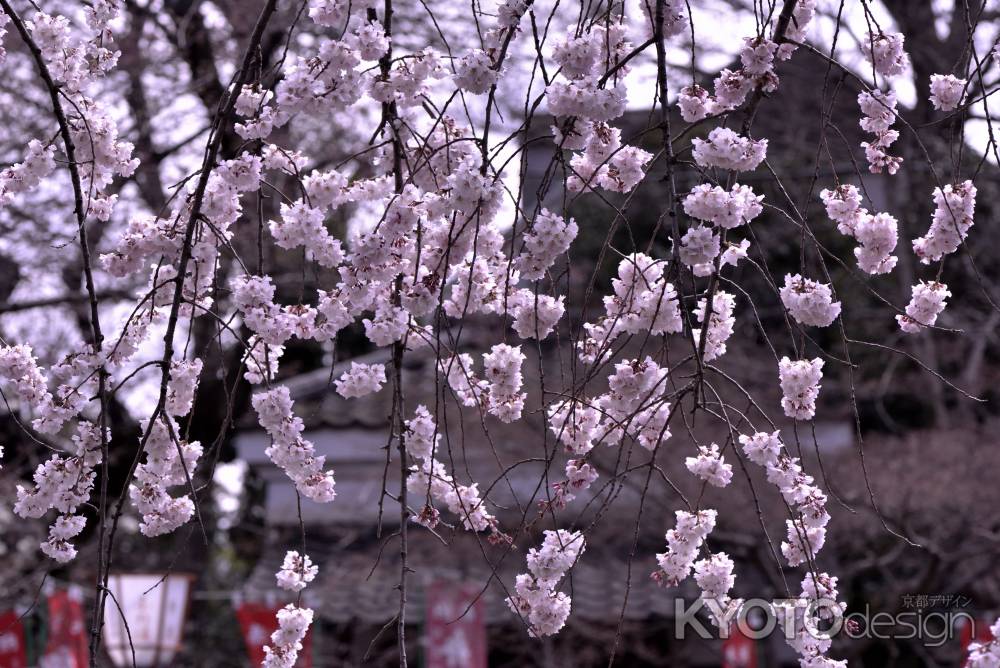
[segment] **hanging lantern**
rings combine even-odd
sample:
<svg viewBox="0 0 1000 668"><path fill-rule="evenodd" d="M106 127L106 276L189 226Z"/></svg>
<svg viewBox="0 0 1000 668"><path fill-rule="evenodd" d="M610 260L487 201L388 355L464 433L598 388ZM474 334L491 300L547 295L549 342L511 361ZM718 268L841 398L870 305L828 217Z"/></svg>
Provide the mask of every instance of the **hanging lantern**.
<svg viewBox="0 0 1000 668"><path fill-rule="evenodd" d="M114 598L109 597L105 604L103 633L106 650L116 667L157 668L170 665L181 646L190 590L193 575L172 574L111 574L107 585Z"/></svg>

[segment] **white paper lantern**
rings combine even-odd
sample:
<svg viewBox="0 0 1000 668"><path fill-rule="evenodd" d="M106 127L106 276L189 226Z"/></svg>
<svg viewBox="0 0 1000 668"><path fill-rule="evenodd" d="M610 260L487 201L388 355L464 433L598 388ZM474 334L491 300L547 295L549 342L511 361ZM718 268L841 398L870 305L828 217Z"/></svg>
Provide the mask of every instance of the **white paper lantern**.
<svg viewBox="0 0 1000 668"><path fill-rule="evenodd" d="M170 665L181 646L192 577L186 574L111 574L107 585L113 597L109 596L105 605L103 635L106 649L114 664L120 667L131 666L153 668Z"/></svg>

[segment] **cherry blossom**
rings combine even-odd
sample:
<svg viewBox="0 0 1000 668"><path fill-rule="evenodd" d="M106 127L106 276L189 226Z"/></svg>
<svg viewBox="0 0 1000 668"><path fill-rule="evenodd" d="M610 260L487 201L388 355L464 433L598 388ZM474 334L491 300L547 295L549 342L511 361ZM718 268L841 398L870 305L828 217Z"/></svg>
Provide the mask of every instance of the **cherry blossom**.
<svg viewBox="0 0 1000 668"><path fill-rule="evenodd" d="M935 324L939 315L945 308L947 299L952 296L949 290L943 283L922 281L913 287L911 299L905 310L905 314L896 315L896 319L901 330L908 333L918 333L927 327Z"/></svg>
<svg viewBox="0 0 1000 668"><path fill-rule="evenodd" d="M943 111L953 111L963 102L967 81L951 75L933 74L931 78L930 87L930 100L936 109Z"/></svg>
<svg viewBox="0 0 1000 668"><path fill-rule="evenodd" d="M399 503L401 559L409 531L453 529L526 551L526 571L507 584L507 604L533 637L552 636L567 624L573 604L564 580L584 553L590 529L573 511L603 496L596 484L611 459L642 467L680 456L699 489L732 494L732 452L759 468L781 500L783 567L800 568L802 597L837 599L837 578L816 568L830 521L826 493L776 430L777 397L753 396L722 445L701 436L699 411L732 418L712 381L739 384L722 355L747 352L735 337L738 295L743 336L794 340L796 352L777 361L784 424L814 419L825 369L828 388L844 364L829 349L829 336L802 327L829 327L845 310L890 326L864 306L898 304L882 276L909 262L898 236L908 214L896 197L880 212L875 184L824 154L811 171L825 179L823 231L784 189L785 160L763 161L786 137L763 137L756 121L795 78L787 61L807 40L818 2L790 2L729 41L729 67L694 81L681 77L709 66L695 53L704 20L681 0L647 3L635 14L613 5L599 17L512 0L467 10L468 36L432 21L439 38L415 44L406 15L373 0L308 0L300 23L277 28L266 5L258 29L212 33L224 75L215 103L183 112L195 128L164 128L159 112L136 123L116 86L134 72L118 72L117 33L135 23L116 0L95 0L67 14L0 12L0 39L22 41L0 55L18 76L26 64L51 96L22 129L0 174L0 209L51 248L73 247L71 264L55 267L48 252L31 270L72 287L59 320L76 320L81 334L49 347L22 333L5 310L0 380L11 416L29 432L30 464L16 485L15 516L47 521L38 549L60 565L75 559L89 518L116 522L121 508L107 508L104 457L122 448L111 402L152 395L134 414L141 436L129 438L127 495L143 536L163 536L193 521L201 482L214 472L200 442L188 439L207 393L239 383L270 443L264 452L306 502L334 502L335 477L295 413L291 376L307 348L326 364L351 363L332 382L341 402L366 398L426 360L436 387L432 402L395 383L386 464L398 464L398 490L381 492ZM898 174L905 155L928 155L919 168L937 176L963 166L931 164L939 148L905 131L928 128L913 112L962 110L975 71L930 75L928 101L904 95L909 61L903 34L873 25L859 45L803 47L856 84L861 146L870 174ZM972 178L933 189L934 213L927 233L911 241L914 256L937 273L913 284L910 302L895 317L901 332L930 336L959 281L941 261L973 241L977 187ZM692 576L703 598L728 603L737 577L735 558L706 543L719 518L698 496L677 512L652 578L673 588ZM537 427L537 451L492 480L453 460L454 424L444 418L457 407L485 430L506 435L514 423ZM280 609L263 665L293 667L315 613L297 602ZM537 515L511 531L496 491L526 464L541 470ZM782 622L803 667L844 666L826 655L831 643L807 634L808 618L796 612ZM302 541L274 575L278 588L300 595L319 574ZM970 666L998 665L996 642L971 646ZM878 298L862 303L844 286L844 305L833 294L847 274ZM629 216L643 206L656 227L648 236ZM632 81L655 61L658 76L637 87ZM823 118L822 132L844 126L841 118ZM13 232L7 252L27 255ZM158 80L136 78L160 95ZM847 71L861 56L872 67ZM648 125L631 122L640 105ZM399 629L411 623L400 604ZM844 238L827 243L833 225Z"/></svg>
<svg viewBox="0 0 1000 668"><path fill-rule="evenodd" d="M893 77L902 73L908 65L908 59L904 49L904 36L900 33L873 33L869 32L863 41L863 48L865 55L874 67L876 72L887 77Z"/></svg>
<svg viewBox="0 0 1000 668"><path fill-rule="evenodd" d="M689 123L698 121L713 113L713 101L707 90L696 84L692 84L681 89L677 102L682 118Z"/></svg>
<svg viewBox="0 0 1000 668"><path fill-rule="evenodd" d="M666 533L667 547L666 552L655 555L660 569L652 575L655 580L664 586L677 586L691 574L699 551L707 536L715 527L718 511L707 509L693 513L682 511L675 511L676 527Z"/></svg>
<svg viewBox="0 0 1000 668"><path fill-rule="evenodd" d="M934 212L931 226L926 235L913 240L913 250L923 264L928 264L956 251L966 237L974 222L975 202L977 190L973 182L968 180L958 184L948 185L943 188L935 188L933 195L936 208Z"/></svg>
<svg viewBox="0 0 1000 668"><path fill-rule="evenodd" d="M284 386L278 386L268 391L255 394L251 400L261 425L271 437L272 445L265 450L265 454L294 481L297 490L308 498L320 503L331 502L335 497L333 471L323 471L325 458L315 453L314 444L301 436L304 429L303 421L292 413L293 404L288 388Z"/></svg>
<svg viewBox="0 0 1000 668"><path fill-rule="evenodd" d="M345 398L361 397L379 391L386 381L385 366L381 364L363 364L352 361L350 370L345 372L335 381L336 391Z"/></svg>
<svg viewBox="0 0 1000 668"><path fill-rule="evenodd" d="M735 132L727 128L715 128L709 133L707 141L696 137L692 142L694 158L698 164L704 167L715 167L735 171L752 171L764 160L768 143L766 139L753 140L739 135Z"/></svg>
<svg viewBox="0 0 1000 668"><path fill-rule="evenodd" d="M300 608L293 604L289 604L277 612L278 629L270 635L270 644L264 647L265 657L263 664L264 668L293 668L303 647L302 642L313 621L313 611L307 608Z"/></svg>
<svg viewBox="0 0 1000 668"><path fill-rule="evenodd" d="M715 224L724 229L731 229L748 223L763 212L763 195L755 195L751 187L735 184L728 193L720 187L703 184L695 187L683 202L684 211L692 217Z"/></svg>
<svg viewBox="0 0 1000 668"><path fill-rule="evenodd" d="M505 600L509 608L528 623L529 634L533 637L543 637L555 634L563 627L570 613L571 598L564 593L554 590L566 573L576 562L585 549L585 541L582 533L563 530L551 531L545 530L542 547L530 549L527 556L528 573L518 575L513 594Z"/></svg>
<svg viewBox="0 0 1000 668"><path fill-rule="evenodd" d="M689 457L685 459L686 468L700 478L717 487L725 487L731 482L733 474L732 466L726 463L720 454L718 445L713 443L708 446L700 446L696 457Z"/></svg>
<svg viewBox="0 0 1000 668"><path fill-rule="evenodd" d="M295 551L288 551L285 556L281 568L276 575L277 584L279 588L295 592L303 591L307 585L313 581L318 573L318 567L314 565L309 556Z"/></svg>
<svg viewBox="0 0 1000 668"><path fill-rule="evenodd" d="M785 278L784 286L779 290L782 302L792 317L802 325L822 327L829 326L839 316L841 309L841 303L833 300L832 292L829 286L798 275L788 274Z"/></svg>
<svg viewBox="0 0 1000 668"><path fill-rule="evenodd" d="M815 403L819 393L822 370L824 363L822 359L792 361L787 357L783 357L779 363L780 384L783 393L782 406L786 415L791 418L798 420L811 420L815 414Z"/></svg>

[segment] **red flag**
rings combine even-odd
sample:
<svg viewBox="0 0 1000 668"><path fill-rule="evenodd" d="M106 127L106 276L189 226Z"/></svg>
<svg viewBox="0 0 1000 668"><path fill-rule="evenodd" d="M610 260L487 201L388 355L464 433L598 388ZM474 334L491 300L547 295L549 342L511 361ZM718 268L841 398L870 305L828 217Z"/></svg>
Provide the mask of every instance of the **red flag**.
<svg viewBox="0 0 1000 668"><path fill-rule="evenodd" d="M26 647L23 625L19 616L15 611L0 612L0 666L7 668L27 668Z"/></svg>
<svg viewBox="0 0 1000 668"><path fill-rule="evenodd" d="M479 587L440 581L431 584L428 588L425 632L426 636L426 668L487 668L487 646L484 616Z"/></svg>
<svg viewBox="0 0 1000 668"><path fill-rule="evenodd" d="M259 666L265 658L264 647L270 643L270 637L273 632L278 629L277 613L282 607L267 605L261 603L247 602L239 605L235 611L242 631L248 655L252 664ZM296 668L312 668L312 628L311 626L302 642L303 648L296 663Z"/></svg>
<svg viewBox="0 0 1000 668"><path fill-rule="evenodd" d="M40 660L40 668L86 668L88 664L89 652L81 602L65 590L56 590L48 599L48 639L44 653Z"/></svg>
<svg viewBox="0 0 1000 668"><path fill-rule="evenodd" d="M746 635L741 629L739 623L734 623L731 627L729 635L723 642L723 668L757 668L757 652L754 640Z"/></svg>

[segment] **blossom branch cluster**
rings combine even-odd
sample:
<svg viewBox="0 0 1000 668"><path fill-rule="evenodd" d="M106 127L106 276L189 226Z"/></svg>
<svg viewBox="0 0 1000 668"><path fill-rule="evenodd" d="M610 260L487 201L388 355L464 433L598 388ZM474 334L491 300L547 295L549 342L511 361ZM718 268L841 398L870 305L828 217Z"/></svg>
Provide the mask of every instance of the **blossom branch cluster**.
<svg viewBox="0 0 1000 668"><path fill-rule="evenodd" d="M582 532L561 530L546 530L541 548L531 548L527 555L528 573L520 574L516 577L514 593L506 599L507 606L527 623L531 637L543 637L553 635L563 627L570 613L572 600L566 593L555 590L560 581L585 550L585 540Z"/></svg>
<svg viewBox="0 0 1000 668"><path fill-rule="evenodd" d="M737 330L737 264L747 256L765 206L750 173L765 167L770 143L750 133L756 103L779 87L778 70L804 40L817 6L813 0L788 3L780 17L742 40L739 68L720 72L711 92L695 84L681 88L675 105L690 125L746 110L743 127L714 126L690 140L690 159L701 183L682 193L674 185L676 135L664 137L670 198L669 260L656 244L622 253L599 315L568 314L567 297L559 293L560 263L571 252L583 225L567 214L578 198L629 197L648 176L656 157L613 124L626 113L631 60L650 44L682 35L690 24L684 1L646 3L641 32L623 14L580 23L537 51L544 91L538 102L551 114L553 163L565 167L566 206L510 207L511 179L498 161L508 142L490 144L498 91L510 82L510 51L538 31L521 26L531 10L526 0L503 0L483 23L482 40L445 57L430 47L408 53L395 50L374 0L309 0L310 37L289 50L271 87L244 70L222 106L236 113L231 131L245 141L225 160L212 156L161 212L130 211L124 229L99 257L108 278L147 287L116 338L86 346L43 371L26 344L0 347L0 376L36 433L53 441L57 452L36 468L31 486L20 485L14 511L23 518L57 514L40 549L61 563L73 558L105 441L92 408L99 378L126 384L140 348L165 326L161 399L143 424L142 455L128 490L146 536L174 532L198 512L192 481L203 451L200 443L183 441L181 425L193 408L205 361L173 353L172 335L211 313L240 341L258 423L272 440L265 452L309 501L334 501L335 476L306 434L288 386L278 383L283 355L297 339L330 346L352 325L373 347L408 353L435 349L435 370L456 402L503 423L523 422L535 397L543 402L545 426L569 456L544 508L560 510L597 481L595 446L639 447L652 471L682 399L673 357L621 352L632 341L675 337L693 345L691 386L700 392ZM138 168L131 144L121 139L112 109L92 91L117 60L111 32L120 4L96 0L82 10L86 28L38 11L27 27L56 83L73 102L69 122L86 195L84 220L112 221L117 197L110 189ZM836 577L816 571L815 558L826 540L826 496L772 431L738 437L744 456L763 469L791 512L781 550L790 567L807 566L802 596L836 598ZM459 484L438 457L442 435L432 412L421 404L405 422L403 466L407 491L424 503L414 521L433 530L442 504L468 530L507 540L477 483ZM506 602L537 638L559 632L570 614L571 598L557 588L585 550L583 532L547 530ZM706 549L717 511L695 507L677 513L654 578L673 587L692 575L703 597L728 604L736 580L731 556ZM897 100L890 83L908 68L902 34L870 33L863 51L887 90L868 85L858 98L869 171L895 175L903 161L887 152L899 137ZM857 240L856 265L873 280L894 270L900 225L891 214L863 209L860 188L839 180L819 196L840 232ZM332 114L365 110L373 101L386 110L356 173L285 145L293 126L326 123ZM260 217L260 243L300 254L320 285L314 298L284 299L265 267L223 262L245 236L250 201L269 198L278 191L276 210ZM962 247L973 225L977 189L971 180L935 188L932 225L911 247L921 263L939 262ZM556 339L570 329L587 381L537 397L525 382L523 341ZM791 329L830 327L843 313L830 275L816 281L804 265L775 288ZM782 410L792 421L815 419L825 360L798 352L777 362ZM0 208L51 180L59 162L59 145L32 137L19 161L0 172ZM895 317L903 332L917 333L934 326L952 292L936 279L915 284L910 303ZM280 611L265 666L292 666L314 613L292 604ZM387 365L355 360L333 383L339 396L352 401L381 391L387 382ZM717 443L710 443L683 462L703 484L726 488L734 476ZM449 324L476 317L498 326L503 342L489 344L480 362L462 348ZM318 573L309 556L289 550L276 580L281 588L300 594ZM937 73L930 81L932 105L952 112L964 104L967 80ZM793 643L806 667L844 665L824 657L830 645L802 634L803 619L796 619ZM333 218L351 218L346 234L334 233ZM461 122L456 108L485 110ZM297 191L280 192L275 182L295 182ZM219 117L211 142L229 129ZM629 42L638 33L647 46Z"/></svg>
<svg viewBox="0 0 1000 668"><path fill-rule="evenodd" d="M415 409L414 417L406 422L405 446L408 455L418 463L411 467L406 481L407 489L414 497L424 499L424 505L415 520L430 529L438 525L440 514L430 501L438 501L445 504L450 512L461 518L463 525L467 530L476 532L490 529L492 538L502 538L496 518L488 511L485 501L480 495L477 483L459 485L447 472L446 466L434 456L439 450L441 436L435 420L425 406L420 405Z"/></svg>

